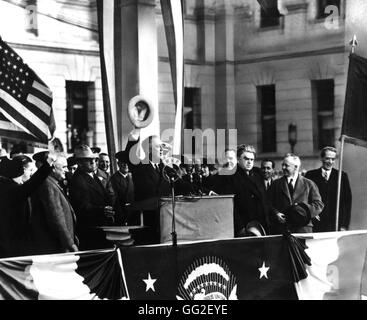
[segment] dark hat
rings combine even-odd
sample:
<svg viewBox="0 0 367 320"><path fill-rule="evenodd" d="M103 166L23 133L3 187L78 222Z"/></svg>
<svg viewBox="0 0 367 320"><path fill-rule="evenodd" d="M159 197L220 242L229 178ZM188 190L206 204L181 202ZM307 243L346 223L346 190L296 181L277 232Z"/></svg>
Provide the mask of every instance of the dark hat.
<svg viewBox="0 0 367 320"><path fill-rule="evenodd" d="M209 167L209 171L214 171L218 169L215 164L209 164L208 167Z"/></svg>
<svg viewBox="0 0 367 320"><path fill-rule="evenodd" d="M47 156L48 158L49 151L41 151L43 152L39 152L33 155L32 159L35 161L39 162L43 162L47 161Z"/></svg>
<svg viewBox="0 0 367 320"><path fill-rule="evenodd" d="M115 154L115 158L119 161L126 163L128 163L129 159L129 155L127 151L120 151Z"/></svg>
<svg viewBox="0 0 367 320"><path fill-rule="evenodd" d="M203 158L202 162L202 166L205 167L209 167L208 160L207 158Z"/></svg>
<svg viewBox="0 0 367 320"><path fill-rule="evenodd" d="M73 166L77 164L76 160L74 156L69 156L71 157L67 158L67 165L69 166Z"/></svg>
<svg viewBox="0 0 367 320"><path fill-rule="evenodd" d="M288 207L284 212L286 216L287 220L291 227L296 227L298 228L306 226L310 221L311 219L311 215L310 210L306 204L305 203L301 203L297 204L297 203L293 205Z"/></svg>
<svg viewBox="0 0 367 320"><path fill-rule="evenodd" d="M14 159L10 160L8 158L4 159L0 162L0 176L1 176L12 179L12 178L16 178L22 176L24 172L23 162L18 160L20 159Z"/></svg>
<svg viewBox="0 0 367 320"><path fill-rule="evenodd" d="M93 153L99 154L101 152L101 148L97 147L92 147L89 149L91 149Z"/></svg>

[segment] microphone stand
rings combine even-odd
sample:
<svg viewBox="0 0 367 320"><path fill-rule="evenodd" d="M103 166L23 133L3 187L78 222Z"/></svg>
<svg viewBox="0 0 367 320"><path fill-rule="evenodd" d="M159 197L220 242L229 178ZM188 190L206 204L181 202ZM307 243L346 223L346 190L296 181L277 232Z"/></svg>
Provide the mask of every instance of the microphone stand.
<svg viewBox="0 0 367 320"><path fill-rule="evenodd" d="M171 194L172 198L172 230L171 234L172 238L172 243L173 247L177 247L177 238L176 227L175 208L175 191L174 187L175 179L174 177L170 177Z"/></svg>

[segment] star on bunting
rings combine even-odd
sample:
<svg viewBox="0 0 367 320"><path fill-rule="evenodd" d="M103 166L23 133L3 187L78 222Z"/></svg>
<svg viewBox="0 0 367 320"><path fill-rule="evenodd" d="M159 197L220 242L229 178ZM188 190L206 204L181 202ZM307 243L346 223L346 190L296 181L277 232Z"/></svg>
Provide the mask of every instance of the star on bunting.
<svg viewBox="0 0 367 320"><path fill-rule="evenodd" d="M270 268L271 267L267 267L266 268L265 263L264 261L263 264L261 268L258 268L259 272L260 270L260 275L259 279L262 279L264 276L267 280L268 279L268 275L267 274Z"/></svg>
<svg viewBox="0 0 367 320"><path fill-rule="evenodd" d="M156 279L152 279L150 273L148 273L148 279L143 279L144 283L145 281L146 287L146 291L147 293L150 289L154 292L155 292L154 283L158 280Z"/></svg>

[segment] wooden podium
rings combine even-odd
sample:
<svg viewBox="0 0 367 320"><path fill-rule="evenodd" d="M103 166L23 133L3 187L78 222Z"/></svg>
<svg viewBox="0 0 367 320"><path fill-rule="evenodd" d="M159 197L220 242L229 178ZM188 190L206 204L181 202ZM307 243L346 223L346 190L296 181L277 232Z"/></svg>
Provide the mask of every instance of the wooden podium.
<svg viewBox="0 0 367 320"><path fill-rule="evenodd" d="M230 238L234 238L233 205L233 201L234 195L227 195L223 196L182 197L175 197L175 210L177 241L179 242L188 241ZM160 199L160 234L161 243L168 243L172 241L172 198L166 197Z"/></svg>

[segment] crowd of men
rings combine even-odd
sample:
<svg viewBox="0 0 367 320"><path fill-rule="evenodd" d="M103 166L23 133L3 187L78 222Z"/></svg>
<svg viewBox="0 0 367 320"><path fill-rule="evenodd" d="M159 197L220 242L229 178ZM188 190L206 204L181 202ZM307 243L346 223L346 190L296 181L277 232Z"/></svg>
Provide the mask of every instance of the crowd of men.
<svg viewBox="0 0 367 320"><path fill-rule="evenodd" d="M45 151L33 155L33 159L23 154L7 156L3 151L0 158L0 257L20 256L58 253L112 247L113 243L107 240L102 226L138 225L143 222L149 231L146 236L147 243L159 243L159 208L157 199L171 194L172 182L170 176L175 180L175 195L234 195L234 237L272 234L335 231L337 184L338 171L333 168L338 151L332 147L325 147L321 153L321 168L307 172L305 176L301 172L301 160L296 154L287 154L283 159L281 176L275 175L275 162L270 159L262 159L260 168L254 166L256 151L252 145L243 145L225 151L223 165L210 164L205 160L183 158L179 168L167 168L162 160L167 146L156 135L140 141L140 132L135 130L129 136L129 141L125 150L114 155L119 170L111 175L110 156L99 149L83 145L76 146L73 156ZM352 196L348 177L343 171L341 192L339 230L347 230L350 222ZM38 169L32 174L33 161ZM253 226L257 227L258 233L254 232Z"/></svg>

